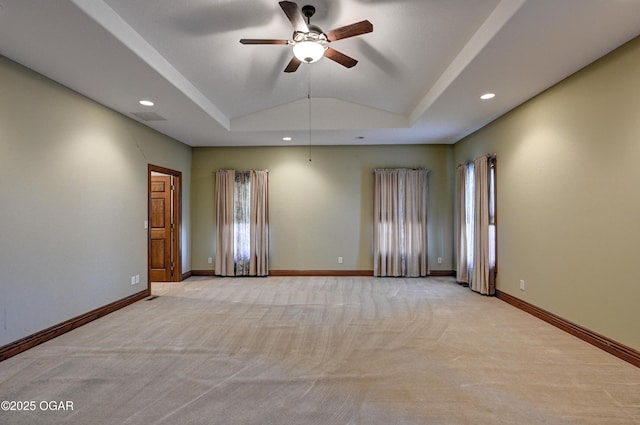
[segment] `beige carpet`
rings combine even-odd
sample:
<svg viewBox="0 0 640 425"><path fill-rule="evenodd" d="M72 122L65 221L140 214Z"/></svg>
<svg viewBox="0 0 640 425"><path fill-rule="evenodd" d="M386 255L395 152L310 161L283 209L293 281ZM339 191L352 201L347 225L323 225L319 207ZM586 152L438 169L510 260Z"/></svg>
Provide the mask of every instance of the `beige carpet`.
<svg viewBox="0 0 640 425"><path fill-rule="evenodd" d="M154 284L155 299L137 303L40 346L0 363L0 400L36 401L36 411L0 411L0 424L367 424L640 424L640 370L494 298L481 297L445 278L413 279L319 278L192 278L180 284ZM74 410L44 410L41 401L72 401Z"/></svg>

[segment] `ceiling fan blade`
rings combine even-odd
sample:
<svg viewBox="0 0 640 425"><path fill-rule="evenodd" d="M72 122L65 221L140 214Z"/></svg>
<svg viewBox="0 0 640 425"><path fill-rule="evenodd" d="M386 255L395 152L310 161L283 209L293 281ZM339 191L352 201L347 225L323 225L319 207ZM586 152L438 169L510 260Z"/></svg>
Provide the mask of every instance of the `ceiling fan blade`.
<svg viewBox="0 0 640 425"><path fill-rule="evenodd" d="M294 56L289 63L285 69L284 72L289 73L295 72L297 70L301 63L301 61Z"/></svg>
<svg viewBox="0 0 640 425"><path fill-rule="evenodd" d="M324 56L348 68L350 68L356 65L358 61L332 48L328 47L325 51Z"/></svg>
<svg viewBox="0 0 640 425"><path fill-rule="evenodd" d="M240 43L245 44L288 44L289 42L288 40L266 39L242 39L241 38Z"/></svg>
<svg viewBox="0 0 640 425"><path fill-rule="evenodd" d="M371 22L367 20L364 20L353 24L338 28L332 30L326 33L327 39L331 42L342 39L364 34L369 33L373 31L373 26Z"/></svg>
<svg viewBox="0 0 640 425"><path fill-rule="evenodd" d="M303 16L295 2L287 1L280 1L279 4L291 23L293 27L294 31L299 31L304 33L308 33L309 29L305 21Z"/></svg>

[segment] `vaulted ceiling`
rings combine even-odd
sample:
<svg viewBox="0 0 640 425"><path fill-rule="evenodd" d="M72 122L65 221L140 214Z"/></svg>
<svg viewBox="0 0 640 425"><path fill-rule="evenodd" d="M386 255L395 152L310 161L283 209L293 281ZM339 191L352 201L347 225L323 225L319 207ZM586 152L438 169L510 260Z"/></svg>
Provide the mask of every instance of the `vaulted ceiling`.
<svg viewBox="0 0 640 425"><path fill-rule="evenodd" d="M331 47L358 60L357 66L348 69L325 57L315 64L302 64L296 73L282 72L292 56L290 45L241 45L240 38L292 39L292 26L276 0L0 0L0 53L104 105L192 146L297 145L334 144L454 143L629 40L640 34L640 0L304 0L297 5L311 4L317 9L310 22L326 31L366 19L373 23L373 33L331 42ZM137 101L150 98L156 105L146 108ZM497 96L485 102L479 97L490 91Z"/></svg>

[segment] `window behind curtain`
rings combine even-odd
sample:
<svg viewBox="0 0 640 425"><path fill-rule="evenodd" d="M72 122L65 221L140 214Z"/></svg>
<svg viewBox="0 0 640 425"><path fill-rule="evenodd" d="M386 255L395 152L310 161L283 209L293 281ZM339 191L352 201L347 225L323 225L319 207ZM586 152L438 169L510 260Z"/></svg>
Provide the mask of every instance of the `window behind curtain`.
<svg viewBox="0 0 640 425"><path fill-rule="evenodd" d="M496 209L495 186L495 158L489 158L489 264L491 271L492 269L495 275L497 268L496 264L497 260L496 230Z"/></svg>
<svg viewBox="0 0 640 425"><path fill-rule="evenodd" d="M476 159L475 163L470 163L460 166L466 169L465 173L459 174L459 178L465 180L458 183L464 188L464 203L458 213L465 218L458 229L459 244L463 244L463 252L458 251L458 262L464 262L467 269L467 276L458 281L468 283L471 289L484 294L493 295L495 291L496 253L496 186L495 157L486 155ZM486 169L486 173L477 169L478 164L481 170ZM485 211L479 211L478 208L485 208ZM477 252L479 247L482 252ZM479 206L478 199L481 201Z"/></svg>
<svg viewBox="0 0 640 425"><path fill-rule="evenodd" d="M250 263L250 222L251 200L251 183L249 171L239 172L235 172L234 187L234 253L235 275L248 275Z"/></svg>
<svg viewBox="0 0 640 425"><path fill-rule="evenodd" d="M466 264L468 276L471 276L473 266L474 238L474 215L475 189L474 164L469 162L466 169L466 194L465 192L466 207L464 212L466 219L466 247L467 259Z"/></svg>

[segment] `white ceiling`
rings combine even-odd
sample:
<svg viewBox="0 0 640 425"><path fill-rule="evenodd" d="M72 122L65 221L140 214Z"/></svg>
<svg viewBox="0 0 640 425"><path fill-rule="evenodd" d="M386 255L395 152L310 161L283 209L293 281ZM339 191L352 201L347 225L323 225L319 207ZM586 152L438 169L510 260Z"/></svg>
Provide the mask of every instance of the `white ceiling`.
<svg viewBox="0 0 640 425"><path fill-rule="evenodd" d="M318 10L310 22L328 30L366 19L373 23L374 32L333 42L330 46L360 61L351 70L325 58L314 64L302 64L295 74L282 72L291 57L290 45L241 45L239 38L291 39L293 29L275 0L0 0L0 53L84 95L191 146L298 145L315 144L453 143L640 34L640 0L303 0L298 5L312 4ZM167 120L142 121L132 113L154 112ZM142 107L137 101L144 98L155 101L154 107ZM496 98L481 102L479 95L494 91Z"/></svg>

